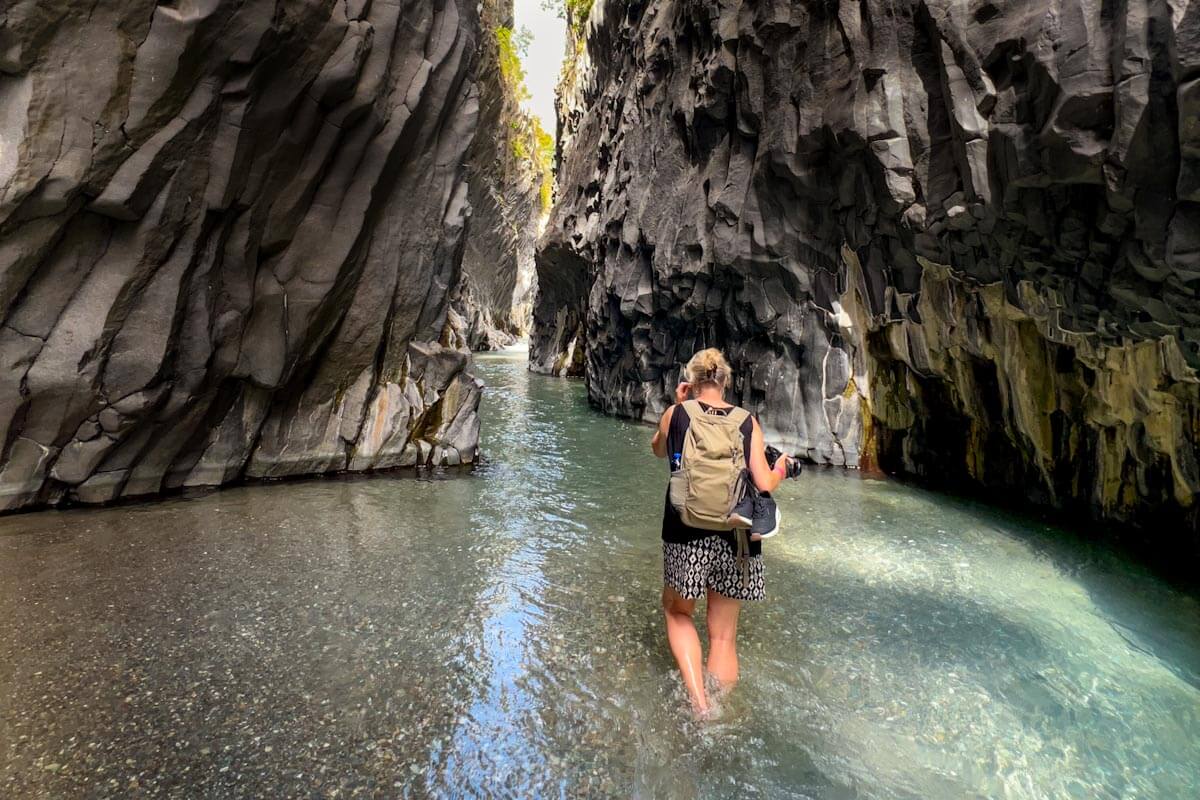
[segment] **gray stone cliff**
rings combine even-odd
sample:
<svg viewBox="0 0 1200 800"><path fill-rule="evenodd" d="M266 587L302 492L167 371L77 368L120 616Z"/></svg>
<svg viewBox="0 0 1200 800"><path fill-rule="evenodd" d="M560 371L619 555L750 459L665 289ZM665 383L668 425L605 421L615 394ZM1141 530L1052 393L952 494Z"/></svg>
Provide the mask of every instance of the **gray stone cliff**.
<svg viewBox="0 0 1200 800"><path fill-rule="evenodd" d="M551 180L549 159L540 164L537 137L532 118L522 109L519 93L525 90L517 75L505 75L500 63L499 30L514 30L513 0L482 0L480 47L475 72L479 77L480 103L478 130L468 156L469 199L472 210L463 259L463 277L452 308L464 319L464 334L471 350L494 350L511 344L529 333L535 245L542 214L542 182Z"/></svg>
<svg viewBox="0 0 1200 800"><path fill-rule="evenodd" d="M880 467L940 485L981 488L1105 520L1141 524L1162 537L1198 545L1200 401L1200 4L1183 2L1010 0L814 2L714 0L597 0L587 22L586 45L560 98L561 151L556 204L540 246L531 365L542 372L585 372L590 400L606 411L651 421L668 403L683 360L703 345L722 346L734 362L736 399L760 414L770 436L820 464Z"/></svg>
<svg viewBox="0 0 1200 800"><path fill-rule="evenodd" d="M468 371L461 333L448 324L449 295L459 282L468 209L464 157L475 133L479 94L469 74L478 28L475 0L317 1L233 0L15 0L0 10L0 498L3 510L68 500L95 502L240 479L471 461L476 451L479 385Z"/></svg>

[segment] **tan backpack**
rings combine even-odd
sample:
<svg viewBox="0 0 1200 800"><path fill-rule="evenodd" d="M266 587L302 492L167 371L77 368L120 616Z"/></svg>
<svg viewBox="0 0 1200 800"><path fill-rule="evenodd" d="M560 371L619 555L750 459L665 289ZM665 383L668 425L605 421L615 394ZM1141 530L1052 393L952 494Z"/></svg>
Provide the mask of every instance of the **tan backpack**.
<svg viewBox="0 0 1200 800"><path fill-rule="evenodd" d="M734 407L727 415L706 413L698 400L689 400L681 404L691 420L683 442L680 469L671 475L669 491L671 504L679 513L684 525L707 530L729 531L735 528L727 521L732 510L741 497L744 487L744 475L747 464L741 427L750 414L745 409Z"/></svg>

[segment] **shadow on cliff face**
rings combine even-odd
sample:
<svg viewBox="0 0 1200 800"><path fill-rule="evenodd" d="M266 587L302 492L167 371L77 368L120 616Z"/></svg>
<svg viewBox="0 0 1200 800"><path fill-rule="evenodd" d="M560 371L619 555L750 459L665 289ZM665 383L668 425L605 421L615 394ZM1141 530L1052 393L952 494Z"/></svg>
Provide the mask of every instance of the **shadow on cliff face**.
<svg viewBox="0 0 1200 800"><path fill-rule="evenodd" d="M533 335L530 342L529 363L530 369L543 374L578 377L583 375L584 354L587 348L584 325L588 279L588 262L568 249L540 250L537 257L539 265L550 259L553 263L553 269L542 270L539 266L537 285L537 298L533 311Z"/></svg>

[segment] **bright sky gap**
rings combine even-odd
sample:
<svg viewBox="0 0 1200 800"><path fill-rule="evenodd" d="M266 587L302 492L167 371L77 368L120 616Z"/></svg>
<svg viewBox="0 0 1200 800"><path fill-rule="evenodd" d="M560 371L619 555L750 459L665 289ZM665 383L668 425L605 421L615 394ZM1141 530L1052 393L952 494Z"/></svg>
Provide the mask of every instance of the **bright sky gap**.
<svg viewBox="0 0 1200 800"><path fill-rule="evenodd" d="M532 33L533 38L526 54L522 56L530 98L524 104L526 110L540 117L545 130L552 135L556 133L554 102L554 95L565 52L566 40L565 20L558 17L555 12L542 8L542 0L514 0L515 31L525 27Z"/></svg>

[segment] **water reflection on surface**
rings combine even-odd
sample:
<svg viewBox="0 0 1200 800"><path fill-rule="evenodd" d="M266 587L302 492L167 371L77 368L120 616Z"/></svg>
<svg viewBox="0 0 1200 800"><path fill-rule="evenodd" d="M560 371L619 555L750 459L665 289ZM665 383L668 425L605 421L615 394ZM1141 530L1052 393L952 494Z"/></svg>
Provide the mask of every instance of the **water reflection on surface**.
<svg viewBox="0 0 1200 800"><path fill-rule="evenodd" d="M0 519L0 792L5 796L370 796L913 797L1192 797L1200 790L1200 606L1099 548L1019 517L886 481L815 470L783 492L784 534L767 544L769 602L747 608L742 627L743 681L715 724L690 721L660 632L658 527L663 467L648 453L646 429L591 412L577 383L532 376L513 355L484 357L486 464L469 477L423 480L391 475L238 488L202 497L115 508L24 515Z"/></svg>

